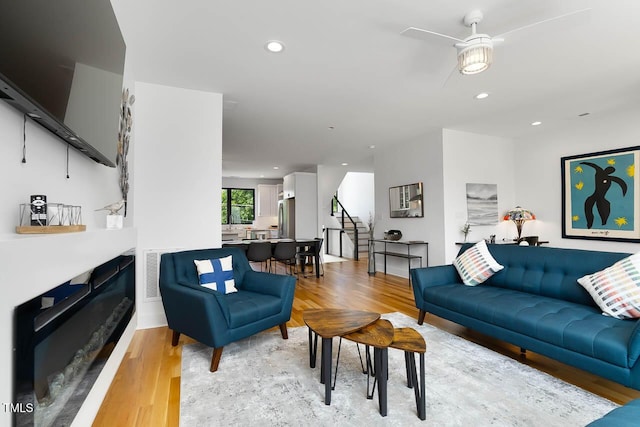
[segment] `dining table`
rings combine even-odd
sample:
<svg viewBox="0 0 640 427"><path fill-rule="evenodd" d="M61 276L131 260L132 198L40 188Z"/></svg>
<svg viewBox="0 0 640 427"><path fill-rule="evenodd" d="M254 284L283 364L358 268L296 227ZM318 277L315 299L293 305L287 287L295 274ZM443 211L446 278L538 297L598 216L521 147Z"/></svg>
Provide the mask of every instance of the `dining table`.
<svg viewBox="0 0 640 427"><path fill-rule="evenodd" d="M303 250L306 248L312 249L315 254L314 258L316 279L320 277L320 270L318 267L320 264L320 251L316 248L322 241L314 238L298 238L294 239L284 238L277 238L275 239L248 239L225 241L222 242L222 247L238 247L242 249L246 252L250 243L253 242L262 242L269 241L272 245L272 250L278 242L295 241L297 247ZM304 275L305 261L303 258L300 263L301 271Z"/></svg>

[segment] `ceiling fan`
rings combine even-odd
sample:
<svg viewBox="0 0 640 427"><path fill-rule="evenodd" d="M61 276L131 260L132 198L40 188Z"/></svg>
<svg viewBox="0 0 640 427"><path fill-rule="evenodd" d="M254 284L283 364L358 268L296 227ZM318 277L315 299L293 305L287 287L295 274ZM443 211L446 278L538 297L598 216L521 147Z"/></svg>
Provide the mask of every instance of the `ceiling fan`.
<svg viewBox="0 0 640 427"><path fill-rule="evenodd" d="M483 20L483 13L479 10L475 10L471 11L464 16L463 22L466 26L471 28L471 35L463 39L432 31L414 27L410 27L402 31L401 35L412 37L423 38L422 36L436 36L449 39L455 41L454 46L457 50L458 63L457 67L460 73L464 75L476 74L484 71L490 67L493 61L493 49L494 45L503 42L505 35L541 24L586 12L592 10L588 8L571 12L536 22L514 29L508 31L493 37L486 34L477 32L477 25Z"/></svg>

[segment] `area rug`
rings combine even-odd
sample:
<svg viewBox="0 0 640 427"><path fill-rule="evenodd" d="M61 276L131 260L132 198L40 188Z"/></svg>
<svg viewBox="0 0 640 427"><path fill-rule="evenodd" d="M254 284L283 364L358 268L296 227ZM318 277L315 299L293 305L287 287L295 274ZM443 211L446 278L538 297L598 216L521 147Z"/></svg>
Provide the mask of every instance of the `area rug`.
<svg viewBox="0 0 640 427"><path fill-rule="evenodd" d="M377 398L366 400L366 376L362 374L356 344L344 340L342 344L336 387L332 394L331 406L324 405L324 387L319 380L319 358L315 369L309 368L308 331L307 327L289 328L289 340L282 340L279 331L265 332L225 347L218 372L209 373L212 349L198 343L185 345L182 350L180 424L185 427L198 426L351 426L369 425L476 426L583 426L618 406L611 402L514 360L426 324L419 326L414 319L399 313L383 315L397 327L414 327L424 336L427 344L426 363L426 421L420 421L417 415L413 390L407 387L403 352L389 349L388 416L380 417ZM334 367L338 342L334 339Z"/></svg>
<svg viewBox="0 0 640 427"><path fill-rule="evenodd" d="M349 261L352 259L335 256L328 254L323 254L322 257L323 263L327 263L342 262Z"/></svg>

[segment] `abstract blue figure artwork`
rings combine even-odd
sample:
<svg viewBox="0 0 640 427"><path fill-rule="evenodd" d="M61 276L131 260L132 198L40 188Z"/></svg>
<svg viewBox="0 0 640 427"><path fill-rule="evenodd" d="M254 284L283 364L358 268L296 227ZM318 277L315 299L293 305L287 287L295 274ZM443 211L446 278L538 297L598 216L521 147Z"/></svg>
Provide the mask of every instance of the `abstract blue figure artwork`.
<svg viewBox="0 0 640 427"><path fill-rule="evenodd" d="M629 148L562 158L563 192L563 237L631 241L640 241L640 213L637 205L639 188L635 171L635 165L639 160L640 147Z"/></svg>

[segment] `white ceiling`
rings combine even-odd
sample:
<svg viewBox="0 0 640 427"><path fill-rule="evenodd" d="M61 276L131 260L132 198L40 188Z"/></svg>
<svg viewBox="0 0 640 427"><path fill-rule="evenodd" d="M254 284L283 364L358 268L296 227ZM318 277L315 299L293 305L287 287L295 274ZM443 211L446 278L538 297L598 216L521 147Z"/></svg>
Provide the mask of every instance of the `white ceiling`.
<svg viewBox="0 0 640 427"><path fill-rule="evenodd" d="M598 115L637 106L640 93L640 56L634 43L640 38L640 1L636 0L343 0L233 0L140 0L115 2L132 60L136 80L224 94L223 143L223 176L272 178L319 164L335 166L348 161L350 170L371 170L374 148L411 140L439 127L516 138L556 127L570 126L574 120L589 120ZM463 76L455 71L456 53L449 40L431 37L420 40L399 35L406 27L415 26L463 38L471 32L461 21L466 12L480 8L485 18L478 26L479 32L496 35L518 27L587 7L589 11L515 32L495 49L493 67L479 75ZM287 46L282 54L270 54L263 48L266 40L279 39ZM473 99L475 94L485 91L492 95L483 101ZM544 122L540 127L529 126L535 119ZM577 118L587 111L591 116Z"/></svg>

